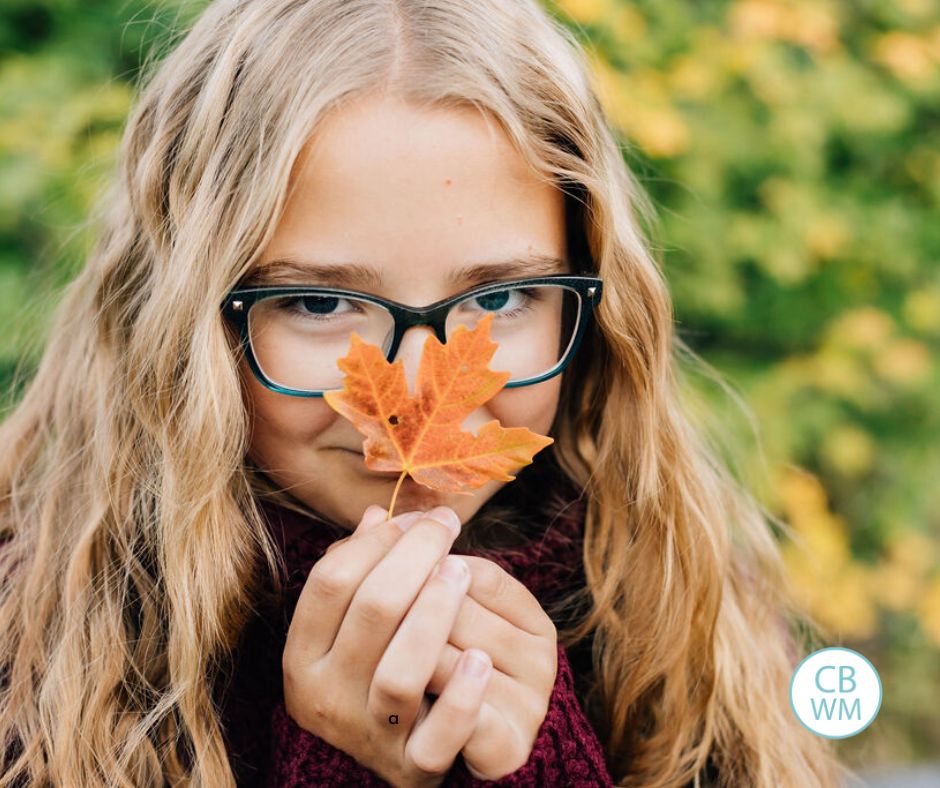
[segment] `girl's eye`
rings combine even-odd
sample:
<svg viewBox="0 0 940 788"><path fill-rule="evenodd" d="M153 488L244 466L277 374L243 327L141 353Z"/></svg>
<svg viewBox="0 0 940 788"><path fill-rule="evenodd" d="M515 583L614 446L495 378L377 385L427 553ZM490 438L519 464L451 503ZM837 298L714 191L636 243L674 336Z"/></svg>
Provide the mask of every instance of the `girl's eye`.
<svg viewBox="0 0 940 788"><path fill-rule="evenodd" d="M533 301L538 300L538 288L523 288L496 291L473 297L465 303L478 303L484 312L500 312L502 317L514 317L530 309Z"/></svg>
<svg viewBox="0 0 940 788"><path fill-rule="evenodd" d="M355 309L348 309L340 311L335 311L339 302L346 302L352 305L349 299L336 296L328 296L309 295L305 296L286 297L278 300L276 306L278 310L307 319L324 319L351 312Z"/></svg>
<svg viewBox="0 0 940 788"><path fill-rule="evenodd" d="M276 310L307 321L324 322L362 312L373 312L377 306L345 296L312 295L288 296L275 299L274 306ZM502 318L513 318L527 311L542 297L538 287L500 290L469 298L455 307L496 314Z"/></svg>

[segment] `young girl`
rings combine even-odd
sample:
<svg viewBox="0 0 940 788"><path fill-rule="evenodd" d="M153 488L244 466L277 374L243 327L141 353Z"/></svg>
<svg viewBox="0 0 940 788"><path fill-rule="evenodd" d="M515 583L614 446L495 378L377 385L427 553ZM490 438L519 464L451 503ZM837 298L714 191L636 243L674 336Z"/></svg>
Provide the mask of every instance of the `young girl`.
<svg viewBox="0 0 940 788"><path fill-rule="evenodd" d="M789 709L787 684L804 648L793 635L799 622L766 515L712 455L678 402L678 350L667 288L637 219L651 213L590 88L586 60L573 37L533 0L215 0L152 76L129 119L95 250L61 302L39 370L0 430L0 679L0 752L5 752L0 785L431 785L832 786L845 774L826 741L804 730ZM353 330L401 363L412 393L424 344L492 312L493 370L511 372L511 384L477 406L461 427L469 433L494 420L554 438L511 482L495 480L465 493L442 492L405 480L389 513L398 476L366 466L362 435L321 396L344 385L338 366Z"/></svg>

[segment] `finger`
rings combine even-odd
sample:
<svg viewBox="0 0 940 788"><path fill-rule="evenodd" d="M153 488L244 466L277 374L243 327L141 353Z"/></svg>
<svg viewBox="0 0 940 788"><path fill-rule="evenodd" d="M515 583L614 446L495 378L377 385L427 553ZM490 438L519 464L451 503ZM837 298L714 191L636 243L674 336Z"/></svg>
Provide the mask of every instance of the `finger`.
<svg viewBox="0 0 940 788"><path fill-rule="evenodd" d="M522 630L538 637L555 636L555 625L536 598L528 588L496 563L488 559L476 556L462 556L467 561L472 577L468 595L492 612Z"/></svg>
<svg viewBox="0 0 940 788"><path fill-rule="evenodd" d="M416 716L427 686L437 666L439 653L447 640L470 578L466 564L458 556L445 556L425 584L389 643L376 668L369 693L367 705L378 719L386 719L389 714L397 714L408 725Z"/></svg>
<svg viewBox="0 0 940 788"><path fill-rule="evenodd" d="M495 762L504 763L511 761L514 756L521 757L520 766L525 762L547 712L550 693L543 688L537 691L521 686L519 682L504 675L494 667L476 729L462 751L467 760L479 763ZM452 675L458 671L464 652L447 643L440 656L438 673L445 676L445 680L440 686L445 690ZM426 691L433 695L438 694L429 686ZM555 686L553 677L549 687Z"/></svg>
<svg viewBox="0 0 940 788"><path fill-rule="evenodd" d="M360 522L353 535L360 535L377 525L388 519L388 511L380 506L373 504L366 509Z"/></svg>
<svg viewBox="0 0 940 788"><path fill-rule="evenodd" d="M406 759L422 770L433 774L446 772L460 751L470 739L477 727L492 668L485 651L473 650L465 656L461 669L455 670L444 690L431 707L427 714L413 729L405 746ZM482 660L482 671L478 667L479 663L473 662L468 658L479 655Z"/></svg>
<svg viewBox="0 0 940 788"><path fill-rule="evenodd" d="M514 716L505 714L484 698L476 727L461 751L468 768L477 779L485 781L496 780L515 771L527 762L538 734L544 714L537 723L530 718L524 724ZM500 764L500 770L496 772L474 769L475 764Z"/></svg>
<svg viewBox="0 0 940 788"><path fill-rule="evenodd" d="M447 641L438 652L436 666L425 688L425 692L435 696L441 694L457 668L460 658L466 651L456 647L451 643ZM494 664L488 693L491 698L502 697L508 697L518 689L519 682L503 673Z"/></svg>
<svg viewBox="0 0 940 788"><path fill-rule="evenodd" d="M355 539L347 537L335 544L313 565L301 591L289 629L285 649L307 661L319 659L330 650L353 597L362 581L405 533L401 528L422 517L424 513L408 512L379 524Z"/></svg>
<svg viewBox="0 0 940 788"><path fill-rule="evenodd" d="M490 656L495 668L502 673L527 684L532 674L533 656L553 649L555 638L534 635L521 629L487 608L471 596L468 590L459 608L448 638L449 642L462 651L473 647L484 648Z"/></svg>
<svg viewBox="0 0 940 788"><path fill-rule="evenodd" d="M437 507L427 515L417 520L374 566L359 586L353 597L346 615L341 624L331 651L339 665L350 667L353 672L373 674L392 637L438 562L448 553L459 531L431 517L438 516L444 519L447 512L459 523L459 519L450 507Z"/></svg>
<svg viewBox="0 0 940 788"><path fill-rule="evenodd" d="M387 520L388 511L376 505L370 505L364 512L363 517L355 530L347 536L332 542L323 553L324 556L355 538L361 536ZM395 520L401 522L407 522L411 521L424 512L414 511L396 516Z"/></svg>

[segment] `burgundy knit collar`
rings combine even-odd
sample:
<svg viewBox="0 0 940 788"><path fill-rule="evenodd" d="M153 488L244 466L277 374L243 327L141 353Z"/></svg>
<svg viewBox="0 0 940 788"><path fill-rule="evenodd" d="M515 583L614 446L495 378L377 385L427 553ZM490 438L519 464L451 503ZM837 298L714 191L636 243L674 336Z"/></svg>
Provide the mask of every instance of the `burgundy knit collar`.
<svg viewBox="0 0 940 788"><path fill-rule="evenodd" d="M582 550L584 518L587 502L565 478L551 488L545 488L544 470L535 469L529 475L522 474L497 493L504 496L516 492L524 498L522 482L527 482L525 495L533 496L532 485L537 483L535 500L540 492L544 504L547 491L554 491L549 504L543 507L544 514L523 545L512 548L494 548L451 552L484 557L495 562L521 582L544 604L571 583L580 583L579 572L583 571ZM294 511L268 498L258 497L258 504L274 540L283 555L287 590L299 593L313 564L319 560L331 543L349 534L340 526L314 513L306 514ZM472 529L474 517L463 526Z"/></svg>

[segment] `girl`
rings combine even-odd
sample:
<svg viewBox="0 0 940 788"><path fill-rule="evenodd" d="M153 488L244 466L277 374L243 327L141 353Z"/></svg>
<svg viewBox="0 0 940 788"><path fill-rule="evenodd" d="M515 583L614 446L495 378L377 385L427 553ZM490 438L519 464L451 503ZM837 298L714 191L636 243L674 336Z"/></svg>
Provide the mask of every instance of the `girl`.
<svg viewBox="0 0 940 788"><path fill-rule="evenodd" d="M652 215L589 86L586 61L574 38L533 0L215 0L151 77L127 123L115 185L105 201L98 244L60 304L40 368L0 431L0 571L1 785L439 785L835 785L845 772L824 741L803 729L790 712L786 688L801 651L790 631L798 621L767 519L691 426L677 394L679 351L666 285L637 220ZM388 512L397 475L373 472L363 462L361 433L324 402L322 392L343 387L337 366L353 329L401 363L413 392L424 342L493 312L494 370L510 370L513 383L476 409L462 426L469 432L494 419L554 438L511 483L496 480L468 493L444 493L406 481Z"/></svg>

